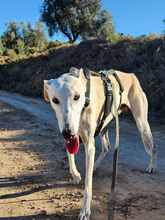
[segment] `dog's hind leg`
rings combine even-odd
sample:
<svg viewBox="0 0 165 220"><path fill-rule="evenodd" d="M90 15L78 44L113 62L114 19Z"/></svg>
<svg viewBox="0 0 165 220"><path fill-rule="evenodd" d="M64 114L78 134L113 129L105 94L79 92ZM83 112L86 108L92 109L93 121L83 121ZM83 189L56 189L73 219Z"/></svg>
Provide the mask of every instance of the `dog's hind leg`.
<svg viewBox="0 0 165 220"><path fill-rule="evenodd" d="M141 134L141 135L146 152L151 156L150 164L146 171L149 173L153 173L156 167L156 155L157 147L154 141L150 128L147 117L148 111L148 106L147 99L143 91L141 89L140 91L136 96L136 93L133 94L134 97L132 101L130 98L131 110L134 117L138 128Z"/></svg>
<svg viewBox="0 0 165 220"><path fill-rule="evenodd" d="M96 171L96 170L100 165L102 161L108 152L110 148L111 148L109 139L108 134L108 125L100 132L100 136L102 144L102 151L99 157L95 162L94 167L94 171Z"/></svg>
<svg viewBox="0 0 165 220"><path fill-rule="evenodd" d="M143 122L139 121L139 120L138 118L136 122L142 137L143 143L145 147L146 152L151 156L150 164L146 171L149 173L153 173L155 171L156 165L156 155L157 147L155 143L151 132L150 127L148 123L148 121L146 121L143 125Z"/></svg>
<svg viewBox="0 0 165 220"><path fill-rule="evenodd" d="M81 180L81 176L79 172L77 170L75 163L74 154L70 154L67 150L68 155L70 170L70 172L73 178L74 182L74 184L79 184L79 183Z"/></svg>

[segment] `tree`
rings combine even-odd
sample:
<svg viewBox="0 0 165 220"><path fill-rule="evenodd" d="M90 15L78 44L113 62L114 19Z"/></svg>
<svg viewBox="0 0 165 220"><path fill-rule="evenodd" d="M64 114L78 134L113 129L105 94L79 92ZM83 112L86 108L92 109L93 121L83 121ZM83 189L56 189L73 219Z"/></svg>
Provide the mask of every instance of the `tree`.
<svg viewBox="0 0 165 220"><path fill-rule="evenodd" d="M164 18L162 22L164 23L164 28L163 32L165 35L165 20Z"/></svg>
<svg viewBox="0 0 165 220"><path fill-rule="evenodd" d="M9 49L14 49L17 44L17 41L20 37L21 39L20 28L20 23L15 21L15 20L12 22L6 22L6 25L7 29L1 37L1 40L4 46Z"/></svg>
<svg viewBox="0 0 165 220"><path fill-rule="evenodd" d="M107 34L106 28L110 23L111 17L105 9L101 13L101 18L100 20L99 15L101 8L101 0L45 0L41 9L41 20L46 23L48 27L49 35L52 36L56 32L61 31L64 35L68 37L70 43L74 43L77 39L79 37L85 38L89 36L94 36L98 37L103 34ZM99 30L98 28L99 25Z"/></svg>
<svg viewBox="0 0 165 220"><path fill-rule="evenodd" d="M33 48L33 47L37 49L38 51L42 51L47 43L46 35L45 30L43 24L40 20L37 20L37 28L32 27L29 20L28 25L26 25L26 22L21 22L22 28L23 37L26 47Z"/></svg>
<svg viewBox="0 0 165 220"><path fill-rule="evenodd" d="M164 36L164 43L165 41L165 20L164 18L162 22L164 23L164 28L163 32Z"/></svg>
<svg viewBox="0 0 165 220"><path fill-rule="evenodd" d="M115 39L114 38L115 35L114 34L115 29L113 24L112 21L112 14L109 14L107 10L103 9L100 13L99 15L100 16L93 19L91 29L87 32L89 33L82 33L84 34L83 38L90 37L96 37L98 38L107 40L111 42L114 42Z"/></svg>

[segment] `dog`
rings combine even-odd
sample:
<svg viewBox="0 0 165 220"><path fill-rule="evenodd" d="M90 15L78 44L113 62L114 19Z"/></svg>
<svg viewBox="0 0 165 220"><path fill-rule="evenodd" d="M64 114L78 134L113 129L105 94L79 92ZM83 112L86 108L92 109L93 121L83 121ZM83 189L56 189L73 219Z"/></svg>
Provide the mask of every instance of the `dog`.
<svg viewBox="0 0 165 220"><path fill-rule="evenodd" d="M65 145L66 145L71 173L75 184L79 183L81 179L81 175L77 170L75 163L74 156L78 149L79 143L79 136L80 136L85 146L86 162L86 167L85 188L83 200L83 206L80 212L79 217L80 220L89 219L91 214L91 209L90 209L92 197L92 182L93 170L97 169L110 148L111 148L108 135L108 125L115 115L114 101L107 117L99 134L102 142L102 152L94 164L95 150L95 141L94 136L96 129L99 124L104 111L105 99L105 90L103 82L101 78L91 74L90 85L90 103L85 109L84 106L86 98L85 95L87 88L87 80L82 69L77 69L72 67L69 73L66 73L55 79L44 80L44 94L45 100L50 101L52 107L55 111L60 131L65 140ZM115 71L121 82L124 88L121 99L119 84L113 76L109 76L114 88L116 96L116 104L118 107L118 114L123 111L131 111L141 135L146 152L151 156L150 164L146 171L149 173L153 173L156 166L156 155L157 147L154 141L147 118L148 112L148 104L146 96L142 89L138 80L134 74L129 74L118 71Z"/></svg>

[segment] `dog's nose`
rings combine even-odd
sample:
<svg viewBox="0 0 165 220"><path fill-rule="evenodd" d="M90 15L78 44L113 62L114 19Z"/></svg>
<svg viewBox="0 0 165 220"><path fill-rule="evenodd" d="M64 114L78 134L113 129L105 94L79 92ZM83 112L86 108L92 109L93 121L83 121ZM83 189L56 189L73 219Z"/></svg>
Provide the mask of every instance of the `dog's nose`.
<svg viewBox="0 0 165 220"><path fill-rule="evenodd" d="M69 128L65 128L62 132L62 137L63 135L64 139L68 140L74 138L74 135L72 134L70 129Z"/></svg>

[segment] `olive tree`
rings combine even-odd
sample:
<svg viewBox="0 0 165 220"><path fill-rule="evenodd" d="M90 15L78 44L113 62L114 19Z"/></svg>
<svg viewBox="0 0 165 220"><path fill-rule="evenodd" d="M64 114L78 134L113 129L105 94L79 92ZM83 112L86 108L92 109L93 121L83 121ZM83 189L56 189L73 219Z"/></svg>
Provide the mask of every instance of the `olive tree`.
<svg viewBox="0 0 165 220"><path fill-rule="evenodd" d="M56 33L60 31L68 38L70 43L73 43L80 37L84 39L90 36L106 38L103 36L108 34L107 30L111 29L110 34L113 32L114 34L114 28L110 18L112 18L108 11L106 10L101 11L101 0L44 0L41 10L41 20L46 23L49 33L51 37L56 31Z"/></svg>

